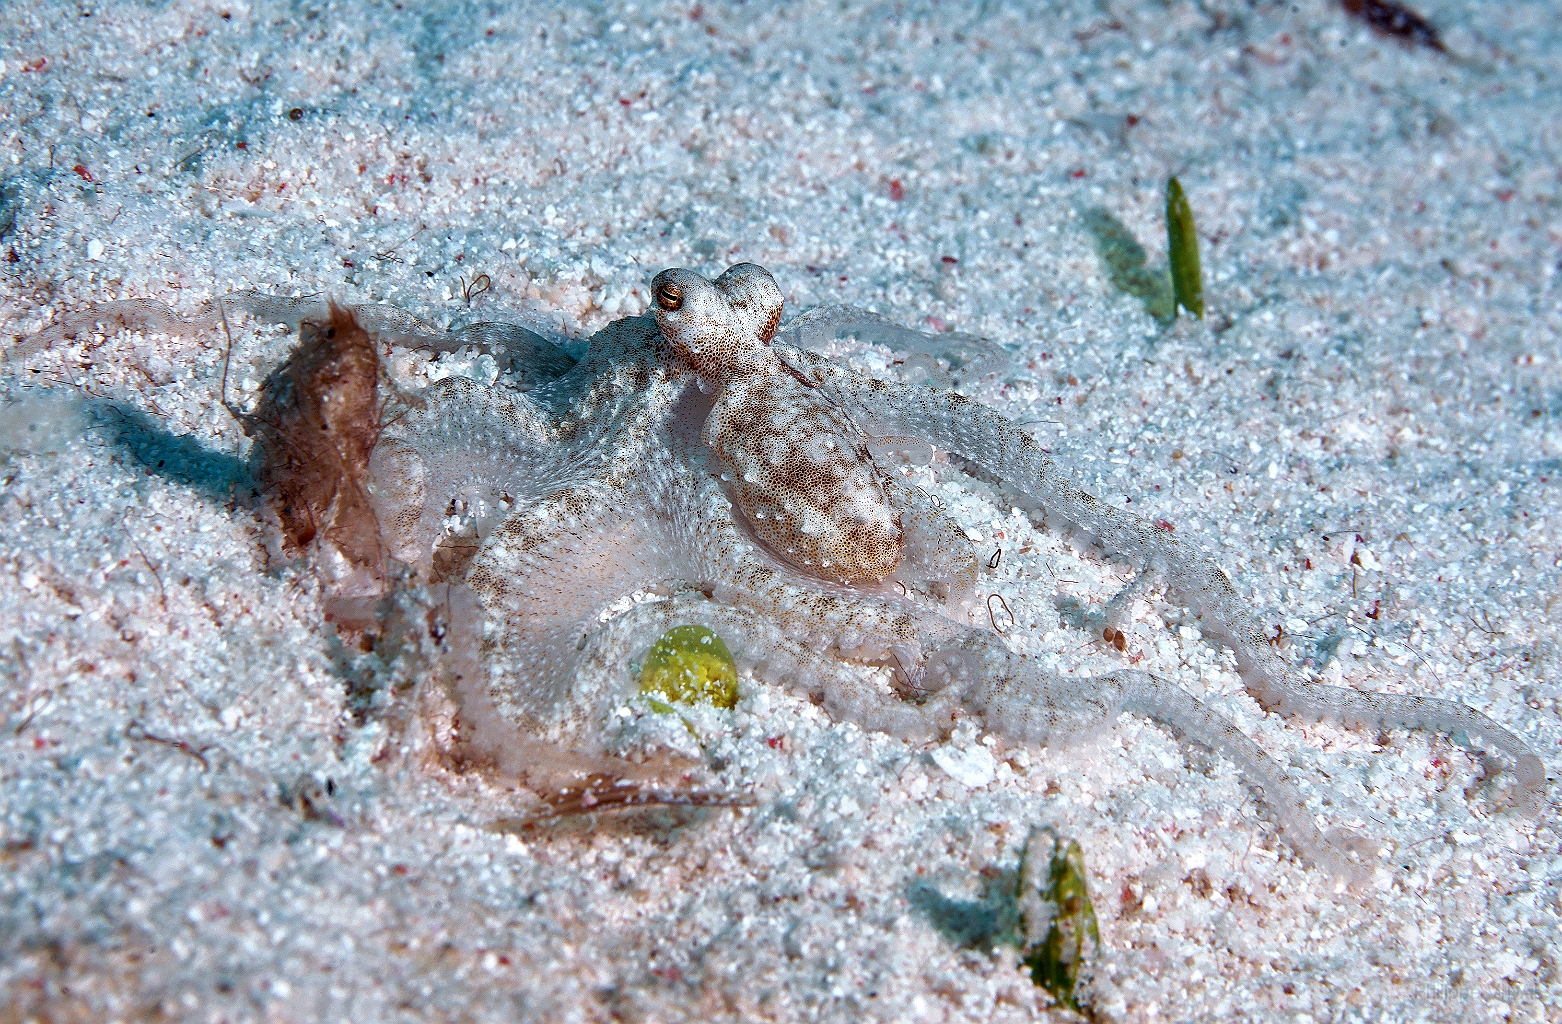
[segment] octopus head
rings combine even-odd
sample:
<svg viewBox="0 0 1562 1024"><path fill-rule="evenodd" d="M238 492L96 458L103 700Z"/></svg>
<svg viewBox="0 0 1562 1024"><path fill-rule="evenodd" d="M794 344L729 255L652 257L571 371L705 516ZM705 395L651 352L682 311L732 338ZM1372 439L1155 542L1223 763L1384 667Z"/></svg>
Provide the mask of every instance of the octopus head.
<svg viewBox="0 0 1562 1024"><path fill-rule="evenodd" d="M734 264L713 283L690 269L668 269L652 279L653 312L665 340L705 380L719 384L759 369L774 358L767 348L780 323L783 301L780 290L767 270L753 263Z"/></svg>

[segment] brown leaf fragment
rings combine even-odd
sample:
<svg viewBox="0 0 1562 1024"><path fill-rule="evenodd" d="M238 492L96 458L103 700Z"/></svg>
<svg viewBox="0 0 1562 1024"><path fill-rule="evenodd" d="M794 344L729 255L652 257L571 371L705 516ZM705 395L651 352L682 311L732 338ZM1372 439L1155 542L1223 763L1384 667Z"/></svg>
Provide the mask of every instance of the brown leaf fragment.
<svg viewBox="0 0 1562 1024"><path fill-rule="evenodd" d="M1411 44L1423 45L1440 52L1447 52L1437 29L1423 17L1394 0L1340 0L1346 12L1382 34L1397 38Z"/></svg>
<svg viewBox="0 0 1562 1024"><path fill-rule="evenodd" d="M299 344L287 361L266 379L256 411L246 421L246 430L256 437L262 452L260 480L270 493L288 545L299 552L315 545L334 547L352 568L380 583L385 579L386 565L379 524L368 494L369 460L383 423L379 388L380 361L376 347L351 310L332 304L326 322L306 321L301 325Z"/></svg>
<svg viewBox="0 0 1562 1024"><path fill-rule="evenodd" d="M738 807L751 806L756 802L751 794L718 790L680 789L654 785L644 780L623 779L594 773L572 785L541 794L547 815L561 816L639 807L672 806L709 806Z"/></svg>

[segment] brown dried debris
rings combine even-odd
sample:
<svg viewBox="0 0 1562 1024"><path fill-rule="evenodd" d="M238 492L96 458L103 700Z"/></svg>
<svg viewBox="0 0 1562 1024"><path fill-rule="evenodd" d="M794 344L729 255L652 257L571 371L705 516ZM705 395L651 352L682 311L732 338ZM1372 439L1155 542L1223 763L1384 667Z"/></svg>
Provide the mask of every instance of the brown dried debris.
<svg viewBox="0 0 1562 1024"><path fill-rule="evenodd" d="M1420 15L1394 0L1341 0L1342 6L1349 15L1362 21L1378 32L1401 40L1409 44L1422 45L1441 52L1447 52L1437 28Z"/></svg>
<svg viewBox="0 0 1562 1024"><path fill-rule="evenodd" d="M299 344L287 361L266 379L256 411L244 419L245 428L262 448L260 479L273 498L287 545L298 553L317 545L334 547L353 568L382 584L387 574L379 524L368 491L370 457L383 425L383 406L379 391L381 361L375 344L352 311L331 303L328 321L301 323Z"/></svg>

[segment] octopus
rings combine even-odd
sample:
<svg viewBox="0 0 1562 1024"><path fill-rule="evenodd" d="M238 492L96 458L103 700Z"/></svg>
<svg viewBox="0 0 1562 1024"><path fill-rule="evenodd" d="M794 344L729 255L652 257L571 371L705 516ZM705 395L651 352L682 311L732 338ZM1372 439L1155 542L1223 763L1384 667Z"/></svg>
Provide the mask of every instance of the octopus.
<svg viewBox="0 0 1562 1024"><path fill-rule="evenodd" d="M1479 712L1453 701L1316 684L1285 660L1224 571L1166 530L1087 494L1017 423L951 389L870 378L792 342L866 314L831 307L796 316L782 332L783 295L764 267L739 263L712 281L684 268L655 276L649 313L616 321L593 336L577 362L520 329L487 325L462 338L512 353L509 381L447 377L415 393L341 384L380 374L372 333L415 343L420 329L373 310L334 312L304 329L298 353L273 375L245 426L269 443L282 523L296 545L328 553L343 617L410 580L442 611L443 695L430 706L447 743L467 760L538 789L591 778L585 802L689 773L700 762L699 709L672 716L635 687L635 661L673 626L702 626L725 640L755 678L800 688L832 716L921 745L939 740L964 721L1010 745L1060 745L1108 728L1123 713L1144 716L1230 759L1270 809L1283 837L1307 860L1350 881L1371 875L1361 840L1316 826L1294 777L1245 734L1175 682L1127 667L1091 678L1059 677L1008 644L976 598L978 557L962 529L897 467L941 452L1002 481L1033 520L1073 531L1134 575L1101 613L1110 639L1136 596L1156 587L1197 616L1205 639L1231 648L1247 690L1269 712L1360 727L1426 729L1505 755L1519 802L1533 802L1546 784L1544 764L1518 737ZM301 437L326 437L326 470L299 473Z"/></svg>

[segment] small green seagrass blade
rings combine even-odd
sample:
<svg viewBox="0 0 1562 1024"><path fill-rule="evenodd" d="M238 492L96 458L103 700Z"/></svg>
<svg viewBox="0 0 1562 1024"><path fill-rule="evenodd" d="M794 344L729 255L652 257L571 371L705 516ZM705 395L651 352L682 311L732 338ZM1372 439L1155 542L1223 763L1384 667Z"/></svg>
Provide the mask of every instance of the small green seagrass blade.
<svg viewBox="0 0 1562 1024"><path fill-rule="evenodd" d="M1035 934L1037 922L1027 919L1025 926L1032 942L1041 937L1041 941L1024 950L1023 961L1030 970L1033 983L1045 989L1064 1006L1076 1012L1083 1011L1075 991L1082 967L1096 954L1101 942L1096 916L1088 894L1087 874L1080 845L1075 841L1052 838L1051 855L1046 866L1046 885L1040 885L1041 853L1038 830L1033 832L1022 859L1020 902L1028 908L1027 918L1038 913L1048 922L1044 938ZM1026 899L1030 886L1034 886L1034 901Z"/></svg>
<svg viewBox="0 0 1562 1024"><path fill-rule="evenodd" d="M1168 182L1166 193L1166 216L1170 270L1176 304L1202 320L1204 314L1204 302L1202 292L1202 279L1196 230L1192 211L1184 191L1177 178L1172 176Z"/></svg>

